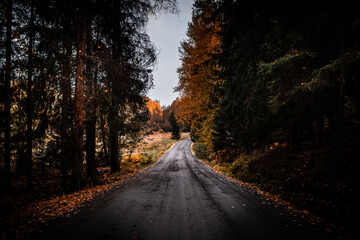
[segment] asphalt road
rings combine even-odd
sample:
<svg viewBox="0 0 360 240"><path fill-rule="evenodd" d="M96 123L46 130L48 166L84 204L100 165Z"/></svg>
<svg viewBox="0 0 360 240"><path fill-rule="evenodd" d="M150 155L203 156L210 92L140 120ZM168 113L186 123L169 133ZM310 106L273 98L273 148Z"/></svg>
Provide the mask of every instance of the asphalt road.
<svg viewBox="0 0 360 240"><path fill-rule="evenodd" d="M191 139L186 139L173 146L158 162L135 178L119 187L90 209L83 209L82 213L77 216L65 221L55 223L48 228L47 238L66 239L178 239L194 239L332 239L329 235L318 227L307 222L298 216L293 216L280 207L276 207L257 195L220 175L194 157L190 151Z"/></svg>

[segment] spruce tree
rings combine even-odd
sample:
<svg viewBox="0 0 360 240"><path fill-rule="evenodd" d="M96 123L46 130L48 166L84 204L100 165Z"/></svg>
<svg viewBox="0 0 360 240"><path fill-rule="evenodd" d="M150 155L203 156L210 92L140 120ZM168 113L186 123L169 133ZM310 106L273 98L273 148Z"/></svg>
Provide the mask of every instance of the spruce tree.
<svg viewBox="0 0 360 240"><path fill-rule="evenodd" d="M169 120L170 122L170 124L172 128L172 139L180 139L180 129L178 124L176 120L174 112L171 112Z"/></svg>

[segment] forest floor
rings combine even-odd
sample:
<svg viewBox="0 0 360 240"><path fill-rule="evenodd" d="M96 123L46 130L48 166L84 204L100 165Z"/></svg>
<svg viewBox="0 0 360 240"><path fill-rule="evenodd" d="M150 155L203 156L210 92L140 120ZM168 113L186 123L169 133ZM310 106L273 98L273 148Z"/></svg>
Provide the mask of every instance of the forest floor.
<svg viewBox="0 0 360 240"><path fill-rule="evenodd" d="M141 171L157 161L177 140L171 140L171 133L155 133L145 139L145 141L136 148L129 160L129 155L124 155L121 162L121 171L117 173L111 173L109 167L99 167L96 184L86 180L84 186L81 190L74 192L65 192L60 188L61 176L60 170L51 168L44 168L34 171L34 190L30 192L26 192L26 177L14 178L11 184L12 191L8 194L0 194L0 239L20 239L32 232L37 231L39 226L48 222L58 217L69 217L78 212L80 208L97 196L109 191L115 186ZM182 133L182 139L187 138L190 134ZM39 167L35 164L34 168Z"/></svg>
<svg viewBox="0 0 360 240"><path fill-rule="evenodd" d="M233 162L225 162L202 160L216 170L234 179L266 193L268 197L288 205L300 211L327 222L335 228L349 236L349 240L360 236L360 232L358 229L360 222L359 214L360 216L360 179L359 175L360 169L360 163L358 159L360 155L360 150L349 143L341 147L334 145L330 145L322 147L313 147L310 145L304 145L303 148L295 151L285 143L276 143L264 149L258 149L252 152L240 154Z"/></svg>

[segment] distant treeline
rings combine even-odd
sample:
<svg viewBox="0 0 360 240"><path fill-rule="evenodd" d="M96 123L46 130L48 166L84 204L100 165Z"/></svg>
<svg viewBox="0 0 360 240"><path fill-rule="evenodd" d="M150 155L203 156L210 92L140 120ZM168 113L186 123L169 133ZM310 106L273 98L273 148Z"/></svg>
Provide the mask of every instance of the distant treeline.
<svg viewBox="0 0 360 240"><path fill-rule="evenodd" d="M170 116L172 112L177 120L178 122L179 116L179 100L177 97L177 99L173 101L171 105L167 106L166 105L160 106L160 105L159 101L155 100L147 99L147 106L149 111L150 117L149 121L147 123L148 128L153 131L155 131L172 132L173 128L171 125L170 120ZM188 129L186 126L185 128L180 125L179 126L181 131L188 131Z"/></svg>

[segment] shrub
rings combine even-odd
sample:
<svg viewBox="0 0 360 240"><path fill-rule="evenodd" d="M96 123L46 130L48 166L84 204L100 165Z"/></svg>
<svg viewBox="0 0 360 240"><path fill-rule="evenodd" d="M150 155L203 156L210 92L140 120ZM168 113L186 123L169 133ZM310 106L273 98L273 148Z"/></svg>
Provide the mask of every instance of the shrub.
<svg viewBox="0 0 360 240"><path fill-rule="evenodd" d="M193 149L195 153L196 157L197 157L201 159L207 159L209 156L209 152L207 146L202 142L198 142L194 143Z"/></svg>

